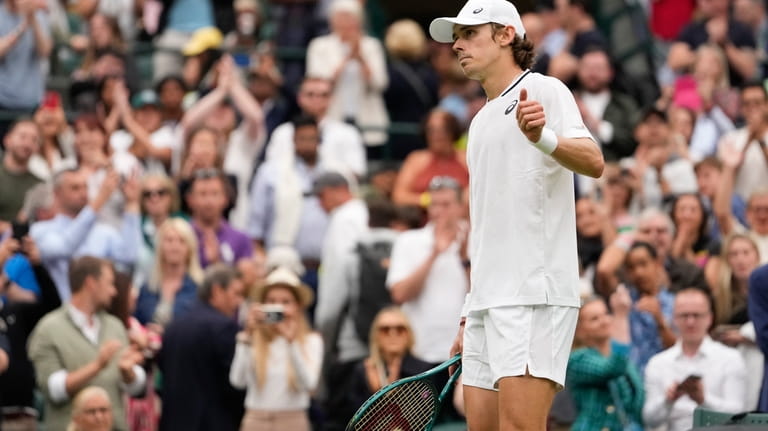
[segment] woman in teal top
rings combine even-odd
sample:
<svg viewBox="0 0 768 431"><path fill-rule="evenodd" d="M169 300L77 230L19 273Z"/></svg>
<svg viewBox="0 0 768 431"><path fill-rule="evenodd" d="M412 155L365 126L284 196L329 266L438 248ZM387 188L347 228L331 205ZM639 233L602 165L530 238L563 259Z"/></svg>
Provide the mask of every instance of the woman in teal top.
<svg viewBox="0 0 768 431"><path fill-rule="evenodd" d="M599 298L588 299L582 306L576 331L576 339L581 347L572 351L567 370L567 385L571 392L579 414L571 430L580 431L606 430L617 431L642 430L642 408L644 400L643 385L637 369L629 360L629 335L627 315L631 306L631 301L625 288L620 287L610 300L614 315L610 315L603 299Z"/></svg>

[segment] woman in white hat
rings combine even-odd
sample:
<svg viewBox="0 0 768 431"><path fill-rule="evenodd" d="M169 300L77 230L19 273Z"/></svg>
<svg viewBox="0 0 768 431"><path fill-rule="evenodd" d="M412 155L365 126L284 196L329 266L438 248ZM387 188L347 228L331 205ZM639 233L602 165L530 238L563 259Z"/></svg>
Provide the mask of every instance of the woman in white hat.
<svg viewBox="0 0 768 431"><path fill-rule="evenodd" d="M246 412L241 425L241 430L277 431L281 430L308 431L310 427L307 411L310 401L310 395L317 386L320 375L323 352L322 340L319 334L312 332L305 316L305 310L312 303L313 294L310 288L303 284L295 273L284 267L278 267L269 274L264 285L256 295L258 303L252 305L247 318L245 331L238 334L236 351L230 371L230 381L233 386L247 390L245 402Z"/></svg>

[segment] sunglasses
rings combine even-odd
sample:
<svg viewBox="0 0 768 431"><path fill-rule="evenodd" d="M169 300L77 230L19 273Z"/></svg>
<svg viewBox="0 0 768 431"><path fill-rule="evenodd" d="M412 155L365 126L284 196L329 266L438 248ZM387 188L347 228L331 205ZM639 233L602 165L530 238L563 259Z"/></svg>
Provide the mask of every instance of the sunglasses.
<svg viewBox="0 0 768 431"><path fill-rule="evenodd" d="M393 333L397 335L402 335L406 333L407 329L406 325L383 325L376 328L380 334L391 334Z"/></svg>
<svg viewBox="0 0 768 431"><path fill-rule="evenodd" d="M169 190L165 189L158 189L156 190L145 190L142 192L142 196L145 200L154 196L161 197L169 195Z"/></svg>
<svg viewBox="0 0 768 431"><path fill-rule="evenodd" d="M431 179L428 188L430 191L434 191L448 188L449 189L460 190L461 188L460 184L455 178L447 176L436 176Z"/></svg>

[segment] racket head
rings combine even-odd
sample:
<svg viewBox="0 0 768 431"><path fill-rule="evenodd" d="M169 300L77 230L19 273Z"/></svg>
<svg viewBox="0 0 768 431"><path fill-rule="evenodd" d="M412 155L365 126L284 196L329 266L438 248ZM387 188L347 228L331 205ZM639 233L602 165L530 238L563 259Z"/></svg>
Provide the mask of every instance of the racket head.
<svg viewBox="0 0 768 431"><path fill-rule="evenodd" d="M346 427L346 431L418 431L426 429L431 424L439 409L439 393L428 377L416 379L406 379L395 382L379 390L359 408Z"/></svg>

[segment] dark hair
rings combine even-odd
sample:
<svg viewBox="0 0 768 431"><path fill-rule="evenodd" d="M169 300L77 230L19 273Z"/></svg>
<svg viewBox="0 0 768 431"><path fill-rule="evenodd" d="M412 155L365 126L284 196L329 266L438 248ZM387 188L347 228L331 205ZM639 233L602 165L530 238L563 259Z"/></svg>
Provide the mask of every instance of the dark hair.
<svg viewBox="0 0 768 431"><path fill-rule="evenodd" d="M33 118L25 115L16 118L10 125L7 130L7 134L9 134L15 130L19 126L22 124L28 123L34 126L37 131L38 135L38 143L41 143L42 139L42 136L39 125L35 122Z"/></svg>
<svg viewBox="0 0 768 431"><path fill-rule="evenodd" d="M168 82L173 82L180 86L185 93L188 91L187 86L184 80L181 76L177 75L167 75L157 82L155 86L155 93L159 96L162 90Z"/></svg>
<svg viewBox="0 0 768 431"><path fill-rule="evenodd" d="M291 121L294 127L294 131L301 127L311 126L317 129L318 127L318 122L314 117L307 114L300 114L295 117Z"/></svg>
<svg viewBox="0 0 768 431"><path fill-rule="evenodd" d="M209 303L212 296L212 292L215 285L222 289L226 290L233 281L241 276L238 270L225 264L218 263L220 264L213 264L206 269L204 279L197 292L199 299L206 303Z"/></svg>
<svg viewBox="0 0 768 431"><path fill-rule="evenodd" d="M675 226L675 233L679 232L674 215L678 204L683 197L694 197L702 214L702 219L698 229L698 237L692 248L694 252L698 251L707 250L710 240L708 233L709 225L709 216L700 193L682 193L674 196L669 213L670 218Z"/></svg>
<svg viewBox="0 0 768 431"><path fill-rule="evenodd" d="M628 260L629 256L634 250L641 249L645 249L653 260L658 259L658 253L653 245L647 242L643 241L635 241L630 247L627 252L625 262Z"/></svg>
<svg viewBox="0 0 768 431"><path fill-rule="evenodd" d="M114 274L115 278L114 282L117 292L110 305L107 310L108 313L118 318L126 328L129 328L131 315L130 311L131 279L129 275L119 271L115 271Z"/></svg>
<svg viewBox="0 0 768 431"><path fill-rule="evenodd" d="M515 63L522 69L528 69L532 67L534 62L535 56L534 44L525 37L521 37L516 33L514 38L510 46ZM506 27L504 25L496 23L491 23L493 33L492 37L494 41L496 33Z"/></svg>
<svg viewBox="0 0 768 431"><path fill-rule="evenodd" d="M111 264L107 260L91 256L84 256L74 259L70 262L68 275L71 293L74 294L80 291L84 285L85 281L88 277L96 278L97 279L101 277L103 269L108 266L111 267Z"/></svg>
<svg viewBox="0 0 768 431"><path fill-rule="evenodd" d="M397 215L396 209L393 203L389 200L382 198L371 198L366 201L369 213L369 228L389 228L396 219Z"/></svg>
<svg viewBox="0 0 768 431"><path fill-rule="evenodd" d="M437 108L430 111L424 118L422 125L422 129L425 133L426 131L427 123L432 116L438 116L442 118L445 127L450 136L452 141L454 142L461 138L464 130L461 124L456 116L450 112L439 108ZM426 139L426 132L424 138Z"/></svg>
<svg viewBox="0 0 768 431"><path fill-rule="evenodd" d="M712 167L721 172L723 167L722 161L715 156L708 156L698 162L694 166L694 171L697 173L703 167L707 166Z"/></svg>
<svg viewBox="0 0 768 431"><path fill-rule="evenodd" d="M745 90L753 88L761 88L764 98L768 99L768 91L762 81L758 80L750 80L743 83L739 88L739 93L742 94Z"/></svg>
<svg viewBox="0 0 768 431"><path fill-rule="evenodd" d="M395 221L399 222L406 226L409 229L418 229L424 225L424 211L421 207L413 205L396 206L396 217Z"/></svg>
<svg viewBox="0 0 768 431"><path fill-rule="evenodd" d="M218 179L222 186L229 203L233 202L235 199L235 192L229 179L225 173L219 169L213 168L209 168L207 169L199 169L193 172L191 176L188 180L188 184L185 193L185 197L189 195L193 192L195 184L199 181L214 179Z"/></svg>

